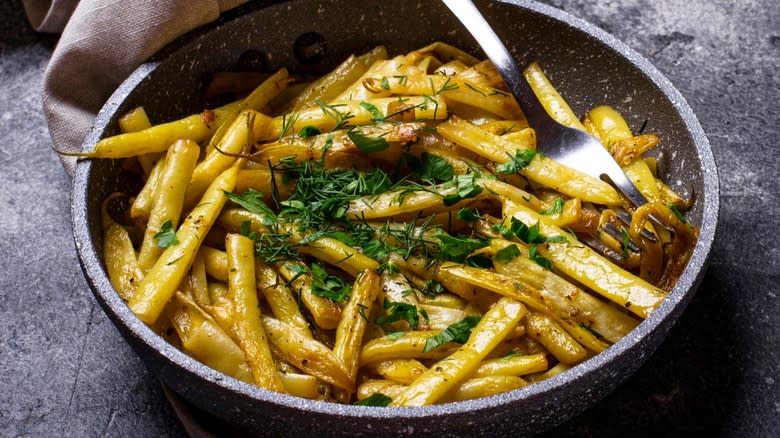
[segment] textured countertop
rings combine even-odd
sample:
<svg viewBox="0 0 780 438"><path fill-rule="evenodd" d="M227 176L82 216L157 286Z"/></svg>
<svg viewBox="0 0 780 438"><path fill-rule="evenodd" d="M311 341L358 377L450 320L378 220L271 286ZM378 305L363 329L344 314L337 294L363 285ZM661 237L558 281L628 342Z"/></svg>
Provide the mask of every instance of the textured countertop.
<svg viewBox="0 0 780 438"><path fill-rule="evenodd" d="M603 28L651 60L685 96L708 134L719 169L722 197L719 227L710 265L701 288L662 346L633 377L600 403L551 432L549 436L685 435L698 432L731 437L780 436L780 253L776 230L780 209L780 110L780 4L775 0L664 0L653 2L638 0L585 1L545 0ZM0 436L186 436L183 428L168 404L156 379L149 374L104 314L90 292L79 267L69 224L69 180L52 151L41 108L40 91L44 69L57 39L34 33L26 24L20 2L0 2L0 234Z"/></svg>

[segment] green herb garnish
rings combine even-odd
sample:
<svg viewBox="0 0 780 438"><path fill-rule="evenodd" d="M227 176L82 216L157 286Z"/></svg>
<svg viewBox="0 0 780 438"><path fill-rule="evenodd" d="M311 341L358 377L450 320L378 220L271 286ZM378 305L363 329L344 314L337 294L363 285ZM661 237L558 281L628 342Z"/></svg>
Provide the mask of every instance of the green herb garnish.
<svg viewBox="0 0 780 438"><path fill-rule="evenodd" d="M367 406L386 407L392 402L391 398L381 393L374 393L369 397L359 401L354 402L353 405L360 406Z"/></svg>
<svg viewBox="0 0 780 438"><path fill-rule="evenodd" d="M263 224L269 226L274 223L276 219L276 215L263 200L263 193L249 187L246 191L239 195L227 191L223 191L228 198L228 199L244 208L248 211L261 215Z"/></svg>
<svg viewBox="0 0 780 438"><path fill-rule="evenodd" d="M543 215L558 215L563 212L564 200L560 197L556 197L552 204L549 208L541 210L539 213Z"/></svg>
<svg viewBox="0 0 780 438"><path fill-rule="evenodd" d="M472 173L455 176L453 180L454 184L457 189L457 193L444 196L443 200L444 204L448 206L453 205L462 200L476 196L482 192L483 190L482 186L476 183L476 175Z"/></svg>
<svg viewBox="0 0 780 438"><path fill-rule="evenodd" d="M313 261L311 264L312 280L312 293L318 296L328 298L336 302L344 301L349 295L352 287L339 277L331 275L320 265Z"/></svg>
<svg viewBox="0 0 780 438"><path fill-rule="evenodd" d="M159 248L167 248L171 246L177 245L179 241L176 236L175 230L173 229L173 225L170 219L163 222L163 223L160 227L160 231L153 236L154 237Z"/></svg>
<svg viewBox="0 0 780 438"><path fill-rule="evenodd" d="M510 158L510 160L504 163L502 163L496 166L496 173L509 174L516 173L529 165L537 153L535 151L528 149L517 149L514 157L508 154Z"/></svg>
<svg viewBox="0 0 780 438"><path fill-rule="evenodd" d="M477 325L481 318L479 315L472 315L466 317L459 322L452 324L439 334L429 337L426 341L423 352L428 352L436 348L449 342L456 342L462 344L468 341L468 339L474 327Z"/></svg>
<svg viewBox="0 0 780 438"><path fill-rule="evenodd" d="M468 255L477 250L488 246L488 241L484 239L474 239L466 237L455 237L443 232L436 233L435 239L438 240L438 252L433 256L439 259L461 263L466 259Z"/></svg>
<svg viewBox="0 0 780 438"><path fill-rule="evenodd" d="M687 225L692 227L692 225L683 215L676 206L672 204L668 204L668 207L681 222Z"/></svg>
<svg viewBox="0 0 780 438"><path fill-rule="evenodd" d="M374 105L365 101L360 102L360 106L370 112L374 116L373 120L378 123L383 123L385 120L383 113Z"/></svg>
<svg viewBox="0 0 780 438"><path fill-rule="evenodd" d="M517 257L521 254L519 249L516 244L512 244L501 249L496 252L494 258L497 261L501 263L507 263Z"/></svg>
<svg viewBox="0 0 780 438"><path fill-rule="evenodd" d="M298 135L302 138L306 138L318 135L322 134L321 133L319 129L315 127L310 125L306 125L300 130Z"/></svg>
<svg viewBox="0 0 780 438"><path fill-rule="evenodd" d="M388 141L382 137L373 137L362 134L358 129L351 129L346 133L349 138L362 152L367 153L383 151L389 147Z"/></svg>
<svg viewBox="0 0 780 438"><path fill-rule="evenodd" d="M400 302L389 302L386 298L383 303L383 308L387 310L388 314L377 317L375 321L378 324L389 324L396 321L405 320L409 325L410 329L414 330L418 327L420 318L419 317L421 314L427 321L427 315L421 308L418 314L417 306L411 304Z"/></svg>

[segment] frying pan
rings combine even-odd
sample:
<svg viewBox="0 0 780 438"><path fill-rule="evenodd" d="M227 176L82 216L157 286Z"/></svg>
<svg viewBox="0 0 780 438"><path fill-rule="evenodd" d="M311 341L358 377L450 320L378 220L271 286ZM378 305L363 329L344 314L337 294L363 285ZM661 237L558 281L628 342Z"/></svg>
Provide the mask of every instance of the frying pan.
<svg viewBox="0 0 780 438"><path fill-rule="evenodd" d="M340 405L273 393L234 379L209 368L170 345L137 319L111 286L101 259L100 201L115 191L137 190L137 183L112 160L83 160L76 165L72 191L72 217L74 236L83 271L98 301L125 338L154 373L179 395L207 412L257 434L275 436L318 436L341 435L390 436L413 434L493 436L497 434L528 435L545 430L584 410L629 377L660 344L695 292L703 276L716 228L719 202L717 173L711 149L700 125L684 98L658 70L633 50L600 29L562 11L528 0L476 2L521 65L537 59L578 115L599 104L615 106L635 129L646 121L646 131L658 134L662 141L656 155L661 178L684 195L695 195L695 204L686 216L700 227L700 235L685 271L663 304L626 337L602 353L553 378L513 391L482 399L425 407L397 409ZM206 106L199 96L204 79L213 72L250 66L271 71L283 66L294 72L322 74L353 53L361 53L378 44L386 45L390 53L402 53L441 40L480 55L478 47L453 16L438 2L414 0L367 0L346 2L335 0L300 0L281 3L255 2L238 9L213 24L182 37L141 66L116 90L99 114L81 150L91 150L100 138L118 133L117 117L142 104L153 121L169 121L201 110Z"/></svg>

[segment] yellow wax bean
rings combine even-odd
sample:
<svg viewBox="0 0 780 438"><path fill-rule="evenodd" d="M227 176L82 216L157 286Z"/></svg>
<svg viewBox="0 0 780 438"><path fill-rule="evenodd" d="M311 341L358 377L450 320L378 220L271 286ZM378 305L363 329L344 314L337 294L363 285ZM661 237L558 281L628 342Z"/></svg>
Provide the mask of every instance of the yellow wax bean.
<svg viewBox="0 0 780 438"><path fill-rule="evenodd" d="M164 169L160 175L155 194L156 200L150 214L145 231L144 238L138 256L139 265L144 272L148 271L164 249L159 246L155 235L161 231L161 227L166 221L170 221L173 230L178 226L183 206L186 186L191 176L200 151L197 144L188 140L179 140L170 147L166 156Z"/></svg>
<svg viewBox="0 0 780 438"><path fill-rule="evenodd" d="M246 363L242 350L220 326L210 317L193 301L181 293L176 293L172 303L167 308L167 314L182 343L184 350L201 362L214 369L241 380L252 381L252 374Z"/></svg>
<svg viewBox="0 0 780 438"><path fill-rule="evenodd" d="M233 298L234 330L252 371L255 383L264 388L279 392L283 391L283 385L276 369L262 324L255 285L254 254L254 242L247 237L236 234L228 234L226 241L226 248L229 270L229 286L232 292Z"/></svg>
<svg viewBox="0 0 780 438"><path fill-rule="evenodd" d="M524 71L524 75L529 84L537 97L552 118L564 125L584 131L584 127L576 115L554 87L544 73L539 64L534 62L529 65Z"/></svg>
<svg viewBox="0 0 780 438"><path fill-rule="evenodd" d="M178 139L185 139L200 142L208 138L213 134L228 115L241 103L234 102L212 110L206 110L201 113L192 115L176 121L163 124L156 125L142 131L122 134L102 139L96 145L94 151L87 155L93 158L125 158L147 153L163 152Z"/></svg>
<svg viewBox="0 0 780 438"><path fill-rule="evenodd" d="M520 376L547 370L549 365L546 355L541 353L526 355L515 355L494 359L486 360L482 362L471 377L479 377L493 375L501 375Z"/></svg>
<svg viewBox="0 0 780 438"><path fill-rule="evenodd" d="M289 289L272 268L264 263L259 259L255 259L256 277L256 284L260 293L262 293L268 303L272 313L277 319L294 327L304 336L308 338L313 338L309 325L299 308L295 298Z"/></svg>
<svg viewBox="0 0 780 438"><path fill-rule="evenodd" d="M538 154L537 153L526 167L522 168L519 173L531 180L560 192L570 197L600 204L617 205L622 203L622 199L614 189L609 184ZM458 144L482 156L498 163L505 163L515 156L515 151L520 150L531 149L508 141L500 136L492 134L464 120L455 117L451 118L437 127L437 132L445 138Z"/></svg>
<svg viewBox="0 0 780 438"><path fill-rule="evenodd" d="M312 126L323 132L333 130L340 121L344 126L374 124L377 116L365 107L365 103L371 104L386 118L392 118L398 111L392 109L398 102L398 98L376 98L364 101L358 100L352 100L340 101L315 107L304 109L297 113L274 118L269 129L266 134L258 139L263 140L275 139L288 134L296 134L305 126ZM432 97L411 97L404 101L404 105L414 109L414 120L441 120L447 117L447 105L443 99Z"/></svg>
<svg viewBox="0 0 780 438"><path fill-rule="evenodd" d="M130 217L141 223L147 222L156 199L156 190L160 177L164 170L165 166L165 160L163 157L155 163L144 185L141 190L136 196L130 210Z"/></svg>
<svg viewBox="0 0 780 438"><path fill-rule="evenodd" d="M567 239L567 243L550 243L537 246L539 254L552 261L555 268L582 284L644 319L662 302L666 295L663 291L638 277L618 267L587 246L579 243L562 230L556 227L540 223L540 233L545 236L562 236ZM526 207L518 204L506 209L505 218L514 217L530 227L540 221L539 214Z"/></svg>
<svg viewBox="0 0 780 438"><path fill-rule="evenodd" d="M272 317L263 316L263 325L273 346L277 349L283 358L297 367L318 378L339 388L350 392L354 391L354 383L350 378L341 361L328 347L318 341L304 337L294 328Z"/></svg>
<svg viewBox="0 0 780 438"><path fill-rule="evenodd" d="M132 242L125 228L113 221L107 210L107 204L117 196L111 196L102 203L101 212L103 235L103 259L106 265L106 269L110 282L120 296L127 301L135 294L137 284L142 280L143 274L138 265Z"/></svg>
<svg viewBox="0 0 780 438"><path fill-rule="evenodd" d="M557 324L550 318L545 315L535 313L531 313L526 320L526 333L540 342L559 362L567 364L575 364L586 358L587 352Z"/></svg>
<svg viewBox="0 0 780 438"><path fill-rule="evenodd" d="M205 190L217 175L235 163L236 158L226 154L235 154L248 153L257 138L261 137L267 130L270 120L267 116L251 110L245 110L238 115L214 151L208 154L204 160L198 164L193 173L187 189L184 206L189 207L194 206Z"/></svg>
<svg viewBox="0 0 780 438"><path fill-rule="evenodd" d="M526 312L525 308L520 302L504 297L497 302L482 318L472 332L467 342L459 349L451 355L433 365L412 383L407 388L401 395L392 401L391 406L421 406L431 404L443 396L463 379L477 369L481 360L513 330Z"/></svg>
<svg viewBox="0 0 780 438"><path fill-rule="evenodd" d="M360 349L367 324L367 317L366 313L372 306L381 288L380 278L376 271L366 270L358 274L348 301L342 312L342 317L336 330L336 340L333 349L334 354L342 361L349 377L354 381L357 376L358 365Z"/></svg>
<svg viewBox="0 0 780 438"><path fill-rule="evenodd" d="M485 88L479 85L454 77L449 77L436 74L428 75L420 74L416 75L368 78L364 82L365 86L371 90L385 90L395 94L442 97L447 100L458 102L481 108L507 119L516 119L524 117L516 101L510 93L492 88Z"/></svg>
<svg viewBox="0 0 780 438"><path fill-rule="evenodd" d="M505 375L492 375L473 378L465 381L454 387L450 392L445 395L445 398L452 401L461 401L474 399L493 395L521 388L530 384L521 377Z"/></svg>
<svg viewBox="0 0 780 438"><path fill-rule="evenodd" d="M236 182L237 168L229 168L220 175L209 187L198 206L194 208L179 228L176 234L179 244L170 246L163 252L139 286L135 294L129 303L130 308L142 320L148 324L154 323L186 274L199 247L203 238L208 232L218 216L227 199L223 191L233 191Z"/></svg>
<svg viewBox="0 0 780 438"><path fill-rule="evenodd" d="M133 109L118 119L118 124L122 133L128 133L141 131L150 128L152 125L143 107L138 107ZM155 163L159 158L159 153L137 155L138 160L144 172L144 176L148 178Z"/></svg>

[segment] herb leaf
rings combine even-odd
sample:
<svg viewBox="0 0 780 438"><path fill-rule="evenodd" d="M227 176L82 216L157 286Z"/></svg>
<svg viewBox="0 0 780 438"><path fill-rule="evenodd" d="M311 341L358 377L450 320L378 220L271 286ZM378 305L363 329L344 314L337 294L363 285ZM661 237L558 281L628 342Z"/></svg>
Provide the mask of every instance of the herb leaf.
<svg viewBox="0 0 780 438"><path fill-rule="evenodd" d="M367 136L355 129L352 129L347 132L347 135L352 142L356 145L358 149L365 153L377 152L382 151L388 148L389 144L385 138L381 137L373 137Z"/></svg>
<svg viewBox="0 0 780 438"><path fill-rule="evenodd" d="M513 158L510 154L510 160L504 163L498 164L495 169L497 173L509 174L518 172L529 165L536 154L535 151L528 149L517 149Z"/></svg>
<svg viewBox="0 0 780 438"><path fill-rule="evenodd" d="M692 227L692 224L688 221L674 204L669 204L668 207L681 222L687 225Z"/></svg>
<svg viewBox="0 0 780 438"><path fill-rule="evenodd" d="M424 152L421 157L421 160L416 160L416 157L411 156L407 156L407 162L412 170L413 175L424 181L434 182L441 181L447 181L451 180L453 173L453 168L447 160L437 155Z"/></svg>
<svg viewBox="0 0 780 438"><path fill-rule="evenodd" d="M466 174L464 175L458 175L453 179L454 183L457 188L457 193L444 196L443 201L445 205L450 206L462 200L476 196L482 192L483 188L476 183L476 178L475 174Z"/></svg>
<svg viewBox="0 0 780 438"><path fill-rule="evenodd" d="M503 263L507 263L517 257L521 254L519 249L516 244L512 244L503 248L495 253L494 259L499 262Z"/></svg>
<svg viewBox="0 0 780 438"><path fill-rule="evenodd" d="M439 259L461 263L465 260L468 255L478 249L488 246L488 241L484 239L474 239L466 237L455 237L440 231L435 237L438 242L439 251L433 256Z"/></svg>
<svg viewBox="0 0 780 438"><path fill-rule="evenodd" d="M504 238L510 239L515 237L528 244L551 243L565 243L568 241L565 236L556 236L548 237L541 234L540 229L540 221L530 227L513 216L510 220L509 228L502 224L496 224L493 228L501 234Z"/></svg>
<svg viewBox="0 0 780 438"><path fill-rule="evenodd" d="M560 197L556 197L552 204L549 208L541 210L538 214L547 215L558 215L563 212L564 200Z"/></svg>
<svg viewBox="0 0 780 438"><path fill-rule="evenodd" d="M357 401L352 405L361 406L369 406L386 407L392 402L392 398L389 397L381 393L375 393L369 397L359 401Z"/></svg>
<svg viewBox="0 0 780 438"><path fill-rule="evenodd" d="M160 228L160 231L153 236L155 239L159 248L167 248L171 246L177 245L179 242L176 236L175 229L174 231L173 227L171 219L164 221Z"/></svg>
<svg viewBox="0 0 780 438"><path fill-rule="evenodd" d="M541 255L537 251L537 246L538 245L534 244L529 247L529 258L539 265L548 270L552 270L553 266L552 262L548 259Z"/></svg>
<svg viewBox="0 0 780 438"><path fill-rule="evenodd" d="M360 102L360 106L370 112L374 116L373 120L379 123L383 123L385 120L384 114L374 105L365 101Z"/></svg>
<svg viewBox="0 0 780 438"><path fill-rule="evenodd" d="M469 222L474 222L480 219L480 215L474 210L464 207L459 210L457 214L457 218L464 221Z"/></svg>
<svg viewBox="0 0 780 438"><path fill-rule="evenodd" d="M239 205L249 211L260 215L263 217L262 222L264 225L269 226L273 224L276 219L276 215L265 203L262 199L263 193L251 188L249 188L240 195L225 191L224 194L233 202Z"/></svg>
<svg viewBox="0 0 780 438"><path fill-rule="evenodd" d="M315 262L311 263L312 280L312 293L319 296L331 299L336 302L342 301L348 297L351 291L351 286L338 277L329 274L322 266Z"/></svg>
<svg viewBox="0 0 780 438"><path fill-rule="evenodd" d="M423 352L428 352L450 341L464 344L468 339L474 327L477 325L481 318L479 315L469 315L459 322L452 324L439 334L429 337L426 341Z"/></svg>
<svg viewBox="0 0 780 438"><path fill-rule="evenodd" d="M305 125L299 132L299 137L304 138L320 135L321 133L319 129L315 127L310 125Z"/></svg>
<svg viewBox="0 0 780 438"><path fill-rule="evenodd" d="M415 330L419 324L419 318L417 306L411 304L400 302L389 302L386 298L383 303L383 308L388 310L388 314L377 317L375 321L378 324L387 324L404 319L409 325L410 329ZM427 314L420 312L424 316L427 320Z"/></svg>

